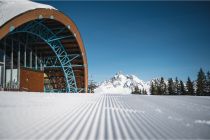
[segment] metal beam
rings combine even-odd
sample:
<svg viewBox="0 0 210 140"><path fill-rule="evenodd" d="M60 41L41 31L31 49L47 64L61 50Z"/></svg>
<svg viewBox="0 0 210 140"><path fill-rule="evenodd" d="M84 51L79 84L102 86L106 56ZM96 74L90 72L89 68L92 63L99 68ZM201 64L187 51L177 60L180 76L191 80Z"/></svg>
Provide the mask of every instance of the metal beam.
<svg viewBox="0 0 210 140"><path fill-rule="evenodd" d="M73 37L73 35L68 35L70 36L63 36L51 39L47 40L48 43L54 41L63 39Z"/></svg>
<svg viewBox="0 0 210 140"><path fill-rule="evenodd" d="M54 57L44 57L43 59L44 61L43 62L45 66L45 67L49 65L50 66L55 66L56 65L61 66L59 62L58 58L53 56ZM70 62L79 57L80 57L80 54L69 54L71 55L67 55L68 58L69 56L69 60ZM64 58L62 60L66 59L66 56L61 56L60 57Z"/></svg>
<svg viewBox="0 0 210 140"><path fill-rule="evenodd" d="M56 32L56 33L55 32L53 36L49 38L49 40L52 39L57 36L59 33L63 32L66 29L66 27L63 27L63 28L57 28L56 30L59 29L59 31ZM55 30L55 29L54 29Z"/></svg>
<svg viewBox="0 0 210 140"><path fill-rule="evenodd" d="M44 68L61 68L63 67L59 65L55 66L57 65L50 65L52 66L46 65L45 64ZM84 67L84 65L72 65L72 67ZM68 68L68 66L64 66L67 68Z"/></svg>
<svg viewBox="0 0 210 140"><path fill-rule="evenodd" d="M81 55L75 55L74 57L69 60L72 61L80 56Z"/></svg>

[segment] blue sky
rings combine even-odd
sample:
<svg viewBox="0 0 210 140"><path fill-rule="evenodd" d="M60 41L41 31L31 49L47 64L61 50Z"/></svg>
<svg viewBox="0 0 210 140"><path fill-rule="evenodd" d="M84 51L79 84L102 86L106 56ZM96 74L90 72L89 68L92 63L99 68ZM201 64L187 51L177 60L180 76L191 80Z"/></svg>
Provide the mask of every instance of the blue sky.
<svg viewBox="0 0 210 140"><path fill-rule="evenodd" d="M121 71L126 74L134 74L144 80L150 80L150 79L162 76L166 78L172 77L173 78L177 76L181 79L185 81L189 75L193 79L195 79L198 71L201 67L206 71L210 69L210 2L110 2L81 2L65 1L61 2L45 1L41 3L50 4L66 14L75 22L82 36L87 53L88 58L89 76L92 75L92 79L98 82L107 79L119 71Z"/></svg>

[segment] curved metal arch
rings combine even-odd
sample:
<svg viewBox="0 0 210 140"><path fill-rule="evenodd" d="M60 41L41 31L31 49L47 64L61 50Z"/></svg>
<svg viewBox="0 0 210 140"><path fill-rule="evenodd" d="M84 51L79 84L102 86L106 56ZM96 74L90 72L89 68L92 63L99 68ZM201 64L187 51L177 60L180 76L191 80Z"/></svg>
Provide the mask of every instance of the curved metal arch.
<svg viewBox="0 0 210 140"><path fill-rule="evenodd" d="M77 92L77 86L75 77L71 63L71 62L66 51L64 47L61 43L59 39L56 34L55 34L46 26L40 22L34 21L32 21L29 25L18 28L14 30L13 27L9 34L22 33L28 33L36 36L40 38L47 43L56 55L60 63L65 76L67 88L66 86L66 92L70 92L74 93Z"/></svg>

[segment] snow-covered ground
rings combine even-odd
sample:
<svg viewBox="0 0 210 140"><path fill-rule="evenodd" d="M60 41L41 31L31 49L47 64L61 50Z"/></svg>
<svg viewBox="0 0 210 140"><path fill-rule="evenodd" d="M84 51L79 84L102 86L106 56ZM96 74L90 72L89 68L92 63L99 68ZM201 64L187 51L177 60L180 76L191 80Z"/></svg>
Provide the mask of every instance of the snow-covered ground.
<svg viewBox="0 0 210 140"><path fill-rule="evenodd" d="M87 139L91 140L114 139L133 139L131 140L144 139L210 139L210 97L180 96L151 96L113 94L60 94L26 93L0 93L0 139L57 139Z"/></svg>

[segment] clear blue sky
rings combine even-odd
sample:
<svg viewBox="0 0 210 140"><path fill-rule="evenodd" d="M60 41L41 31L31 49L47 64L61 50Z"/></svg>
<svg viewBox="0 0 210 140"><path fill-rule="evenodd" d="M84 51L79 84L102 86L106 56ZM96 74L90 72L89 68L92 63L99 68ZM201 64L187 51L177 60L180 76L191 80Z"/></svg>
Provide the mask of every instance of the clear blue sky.
<svg viewBox="0 0 210 140"><path fill-rule="evenodd" d="M66 14L75 22L79 29L82 36L87 53L88 59L89 73L96 82L107 79L119 71L123 71L126 74L134 74L145 80L150 80L150 79L162 76L166 78L178 76L181 79L185 81L189 75L194 80L200 67L202 67L205 71L210 70L210 2L75 2L71 1L59 2L45 1L41 3L50 4Z"/></svg>

